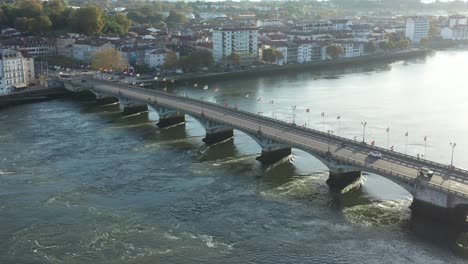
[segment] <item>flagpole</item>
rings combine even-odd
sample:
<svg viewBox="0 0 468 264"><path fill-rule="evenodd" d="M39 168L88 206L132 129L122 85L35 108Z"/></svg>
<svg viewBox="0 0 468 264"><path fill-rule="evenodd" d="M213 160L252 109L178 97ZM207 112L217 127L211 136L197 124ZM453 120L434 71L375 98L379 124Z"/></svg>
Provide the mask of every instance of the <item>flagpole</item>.
<svg viewBox="0 0 468 264"><path fill-rule="evenodd" d="M325 114L326 113L322 112L322 130L324 133L324 118Z"/></svg>
<svg viewBox="0 0 468 264"><path fill-rule="evenodd" d="M338 124L339 122L338 127L338 136L340 136L340 128L341 118L342 117L338 116Z"/></svg>
<svg viewBox="0 0 468 264"><path fill-rule="evenodd" d="M427 141L427 137L425 137L424 140L425 141L424 148L424 155L426 158L427 160L426 153Z"/></svg>
<svg viewBox="0 0 468 264"><path fill-rule="evenodd" d="M408 139L408 131L405 135L406 139L405 150L405 154L407 154Z"/></svg>
<svg viewBox="0 0 468 264"><path fill-rule="evenodd" d="M310 129L310 107L308 110L308 126Z"/></svg>

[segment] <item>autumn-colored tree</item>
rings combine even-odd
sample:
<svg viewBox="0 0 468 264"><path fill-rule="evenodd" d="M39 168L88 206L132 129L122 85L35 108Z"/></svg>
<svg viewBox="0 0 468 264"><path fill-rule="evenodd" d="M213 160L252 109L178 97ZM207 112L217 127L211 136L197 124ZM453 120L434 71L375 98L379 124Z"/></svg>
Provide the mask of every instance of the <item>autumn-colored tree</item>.
<svg viewBox="0 0 468 264"><path fill-rule="evenodd" d="M374 53L376 49L375 45L372 41L368 41L370 42L366 43L365 47L365 51L370 54Z"/></svg>
<svg viewBox="0 0 468 264"><path fill-rule="evenodd" d="M92 57L92 62L91 67L95 70L104 69L117 71L125 69L127 67L127 63L126 61L117 50L112 48L107 48L109 49L104 49L96 52Z"/></svg>
<svg viewBox="0 0 468 264"><path fill-rule="evenodd" d="M283 58L283 54L281 51L274 49L265 49L263 52L263 59L264 61L272 63L277 62L277 60L281 60Z"/></svg>
<svg viewBox="0 0 468 264"><path fill-rule="evenodd" d="M175 52L170 52L166 55L165 62L162 67L164 68L162 69L171 70L175 69L178 67L179 63L177 56Z"/></svg>
<svg viewBox="0 0 468 264"><path fill-rule="evenodd" d="M331 57L333 59L337 59L344 51L342 47L338 45L333 44L326 47L326 51L327 55Z"/></svg>

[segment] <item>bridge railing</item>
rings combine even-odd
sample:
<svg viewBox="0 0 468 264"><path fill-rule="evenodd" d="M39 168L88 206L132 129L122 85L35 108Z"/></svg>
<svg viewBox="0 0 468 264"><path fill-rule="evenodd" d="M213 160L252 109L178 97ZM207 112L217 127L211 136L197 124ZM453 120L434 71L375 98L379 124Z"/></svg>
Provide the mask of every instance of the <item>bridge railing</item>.
<svg viewBox="0 0 468 264"><path fill-rule="evenodd" d="M249 116L254 119L264 123L276 124L276 125L286 129L309 135L312 134L320 137L324 137L339 143L340 142L346 142L346 144L355 146L356 148L363 149L368 151L373 150L377 150L387 156L399 159L409 160L418 167L416 164L423 166L427 166L434 170L437 169L445 173L450 173L457 172L463 175L464 180L468 180L468 171L457 167L450 168L446 165L429 160L417 159L416 157L399 152L393 151L380 147L354 141L354 140L317 130L288 123L284 121L275 119L265 116L261 116L257 114L239 109L239 110L233 109L235 108L224 107L218 104L189 97L186 97L178 95L165 93L160 91L147 89L136 86L96 79L92 79L90 80L134 90L140 90L144 92L148 92L155 93L161 96L172 98L176 98L188 101L190 101L199 105L203 104L206 108L211 107L235 114L241 114L245 116ZM410 165L407 162L406 165Z"/></svg>

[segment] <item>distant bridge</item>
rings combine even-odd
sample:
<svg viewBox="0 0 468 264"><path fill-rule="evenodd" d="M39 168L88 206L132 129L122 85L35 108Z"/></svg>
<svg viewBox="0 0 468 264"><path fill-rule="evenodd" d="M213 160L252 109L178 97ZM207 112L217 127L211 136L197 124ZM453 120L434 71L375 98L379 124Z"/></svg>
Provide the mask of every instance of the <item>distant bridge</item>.
<svg viewBox="0 0 468 264"><path fill-rule="evenodd" d="M147 110L148 106L154 109L159 115L158 127L164 127L185 123L185 115L190 115L199 122L206 129L206 137L202 140L208 144L220 142L232 137L234 129L244 132L262 147L261 155L257 159L263 163L272 163L291 155L291 148L296 148L311 154L329 168L330 172L329 184L333 186L346 185L360 176L362 171L374 173L384 177L396 183L413 195L412 210L442 217L446 220L451 219L464 225L467 217L468 209L468 171L403 154L312 129L299 126L252 113L196 99L130 86L124 84L82 77L73 79L64 83L66 88L73 91L89 90L95 94L98 100L109 98L117 98L124 112L129 113ZM419 169L423 166L427 167L434 171L434 175L430 178L419 175ZM384 155L380 160L369 156L370 150L378 150Z"/></svg>

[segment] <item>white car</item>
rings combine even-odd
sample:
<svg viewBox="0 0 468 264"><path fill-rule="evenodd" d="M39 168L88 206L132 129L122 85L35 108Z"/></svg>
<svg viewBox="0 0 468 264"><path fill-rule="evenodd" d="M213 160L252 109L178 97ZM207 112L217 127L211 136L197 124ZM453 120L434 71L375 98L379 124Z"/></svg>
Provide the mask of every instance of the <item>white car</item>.
<svg viewBox="0 0 468 264"><path fill-rule="evenodd" d="M432 177L434 173L433 171L426 167L422 167L419 172L422 176Z"/></svg>
<svg viewBox="0 0 468 264"><path fill-rule="evenodd" d="M371 151L369 154L369 156L376 158L382 158L382 153L378 151Z"/></svg>

